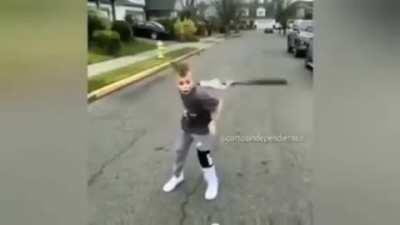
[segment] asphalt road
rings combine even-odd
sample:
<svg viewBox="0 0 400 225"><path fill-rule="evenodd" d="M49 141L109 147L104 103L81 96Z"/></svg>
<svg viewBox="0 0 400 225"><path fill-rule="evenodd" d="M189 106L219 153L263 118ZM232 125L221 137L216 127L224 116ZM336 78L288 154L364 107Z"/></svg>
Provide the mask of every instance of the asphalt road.
<svg viewBox="0 0 400 225"><path fill-rule="evenodd" d="M90 211L89 223L99 225L210 225L214 223L222 225L312 225L312 202L308 200L312 185L312 171L308 168L307 157L312 141L312 73L304 68L303 59L296 59L286 53L285 39L275 34L248 32L241 37L227 40L188 60L197 79L210 79L215 77L231 79L241 79L275 77L285 77L290 83L285 87L239 87L231 89L224 94L224 111L218 126L219 142L214 158L221 183L219 197L213 201L207 201L203 199L205 187L194 151L190 153L185 169L185 182L173 193L163 193L161 187L170 175L174 153L171 148L178 128L182 108L177 91L174 86L174 77L171 70L166 70L146 81L132 86L89 105L88 109L91 127L88 169L88 191ZM225 143L224 138L235 135L248 136L277 136L281 134L302 137L301 142L269 143Z"/></svg>

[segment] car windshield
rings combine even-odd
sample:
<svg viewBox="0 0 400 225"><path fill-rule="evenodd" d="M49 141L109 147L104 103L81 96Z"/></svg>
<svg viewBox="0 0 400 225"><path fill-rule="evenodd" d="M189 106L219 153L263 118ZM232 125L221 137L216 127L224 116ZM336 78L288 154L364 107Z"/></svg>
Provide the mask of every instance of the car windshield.
<svg viewBox="0 0 400 225"><path fill-rule="evenodd" d="M308 30L310 26L311 28L311 32L312 30L312 21L303 21L297 25L297 28L302 31L308 31L307 28Z"/></svg>
<svg viewBox="0 0 400 225"><path fill-rule="evenodd" d="M151 21L147 24L151 24L149 25L154 26L162 30L164 29L162 25L156 22L152 21Z"/></svg>
<svg viewBox="0 0 400 225"><path fill-rule="evenodd" d="M313 27L311 26L309 26L305 28L305 31L309 32L313 32Z"/></svg>

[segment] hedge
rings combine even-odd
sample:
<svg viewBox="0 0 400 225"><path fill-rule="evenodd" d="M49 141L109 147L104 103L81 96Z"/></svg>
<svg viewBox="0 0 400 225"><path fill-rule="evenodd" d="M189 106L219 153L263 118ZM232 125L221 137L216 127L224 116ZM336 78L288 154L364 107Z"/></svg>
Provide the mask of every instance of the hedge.
<svg viewBox="0 0 400 225"><path fill-rule="evenodd" d="M195 36L197 30L196 26L192 20L188 19L183 19L185 20L177 20L174 25L174 32L176 37L181 41L189 41L193 40L193 36Z"/></svg>
<svg viewBox="0 0 400 225"><path fill-rule="evenodd" d="M89 9L88 12L87 27L88 25L88 40L92 42L93 38L94 31L99 30L104 30L108 28L110 24L107 18L101 17L99 12L98 11L93 9Z"/></svg>
<svg viewBox="0 0 400 225"><path fill-rule="evenodd" d="M132 40L133 38L133 32L131 26L125 21L114 21L111 29L112 30L118 33L120 36L121 41L126 42L128 42Z"/></svg>
<svg viewBox="0 0 400 225"><path fill-rule="evenodd" d="M108 54L115 55L121 50L122 46L120 38L120 36L117 32L109 30L101 30L99 31L95 31L93 37L95 43L97 47L99 47L104 50Z"/></svg>

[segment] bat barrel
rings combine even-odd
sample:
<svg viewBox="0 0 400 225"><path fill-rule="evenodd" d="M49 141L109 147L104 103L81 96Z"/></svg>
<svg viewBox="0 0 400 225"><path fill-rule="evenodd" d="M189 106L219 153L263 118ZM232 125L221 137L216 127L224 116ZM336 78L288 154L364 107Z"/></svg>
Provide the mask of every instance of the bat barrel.
<svg viewBox="0 0 400 225"><path fill-rule="evenodd" d="M288 83L286 79L256 79L256 80L238 81L232 83L232 85L287 85Z"/></svg>

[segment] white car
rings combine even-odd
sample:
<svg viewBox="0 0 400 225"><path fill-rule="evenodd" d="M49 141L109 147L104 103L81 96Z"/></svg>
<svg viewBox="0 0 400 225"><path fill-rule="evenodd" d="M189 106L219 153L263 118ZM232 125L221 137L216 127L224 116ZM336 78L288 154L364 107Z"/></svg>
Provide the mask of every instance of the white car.
<svg viewBox="0 0 400 225"><path fill-rule="evenodd" d="M261 30L265 32L271 33L273 32L273 28L276 22L275 19L257 19L259 20L255 20L255 24L258 30Z"/></svg>

